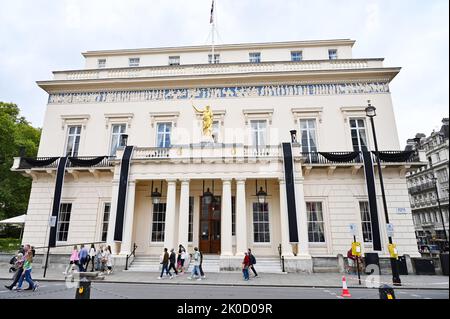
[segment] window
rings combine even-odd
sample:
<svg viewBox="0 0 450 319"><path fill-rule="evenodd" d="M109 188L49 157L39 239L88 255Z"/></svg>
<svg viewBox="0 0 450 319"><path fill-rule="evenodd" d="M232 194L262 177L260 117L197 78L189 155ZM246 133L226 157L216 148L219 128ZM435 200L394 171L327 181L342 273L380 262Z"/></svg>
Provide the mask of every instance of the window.
<svg viewBox="0 0 450 319"><path fill-rule="evenodd" d="M215 121L213 122L212 131L212 136L215 144L219 142L220 132L220 125L219 121Z"/></svg>
<svg viewBox="0 0 450 319"><path fill-rule="evenodd" d="M367 151L368 147L367 142L367 138L365 126L365 121L362 119L351 119L350 122L351 131L352 143L354 151Z"/></svg>
<svg viewBox="0 0 450 319"><path fill-rule="evenodd" d="M151 237L152 242L164 242L165 223L166 203L161 203L157 204L153 204L153 211L152 232L152 239Z"/></svg>
<svg viewBox="0 0 450 319"><path fill-rule="evenodd" d="M253 53L249 53L249 59L250 63L260 63L261 61L261 53L259 52L255 52Z"/></svg>
<svg viewBox="0 0 450 319"><path fill-rule="evenodd" d="M193 242L193 231L194 207L194 197L190 196L192 197L189 197L189 217L188 226L188 242Z"/></svg>
<svg viewBox="0 0 450 319"><path fill-rule="evenodd" d="M111 156L115 156L117 149L120 146L124 146L122 145L123 141L122 137L126 132L126 124L113 124L112 126L111 149L110 154Z"/></svg>
<svg viewBox="0 0 450 319"><path fill-rule="evenodd" d="M255 121L251 121L251 129L252 145L257 147L260 146L264 146L266 145L266 141L267 121L265 120L253 120Z"/></svg>
<svg viewBox="0 0 450 319"><path fill-rule="evenodd" d="M98 59L98 68L105 68L106 66L106 59Z"/></svg>
<svg viewBox="0 0 450 319"><path fill-rule="evenodd" d="M337 50L335 49L330 49L329 51L328 49L329 60L334 60L338 59L338 57Z"/></svg>
<svg viewBox="0 0 450 319"><path fill-rule="evenodd" d="M68 134L66 148L66 156L77 157L78 153L80 140L81 130L81 126L69 126L68 129Z"/></svg>
<svg viewBox="0 0 450 319"><path fill-rule="evenodd" d="M220 63L220 54L214 54L214 64L216 64ZM212 54L209 54L208 57L208 62L209 64L213 64L212 58Z"/></svg>
<svg viewBox="0 0 450 319"><path fill-rule="evenodd" d="M66 242L68 237L69 226L72 207L72 203L61 203L60 205L60 209L57 224L57 232L56 239L57 241Z"/></svg>
<svg viewBox="0 0 450 319"><path fill-rule="evenodd" d="M309 242L321 243L325 242L324 229L324 225L322 209L322 202L307 202L306 205L307 209L308 225L308 234Z"/></svg>
<svg viewBox="0 0 450 319"><path fill-rule="evenodd" d="M232 208L232 236L235 236L236 234L236 197L234 196L233 195L231 200Z"/></svg>
<svg viewBox="0 0 450 319"><path fill-rule="evenodd" d="M107 238L108 227L110 215L111 205L111 203L104 203L103 212L102 233L101 231L101 241L106 242Z"/></svg>
<svg viewBox="0 0 450 319"><path fill-rule="evenodd" d="M169 56L169 65L180 65L180 56Z"/></svg>
<svg viewBox="0 0 450 319"><path fill-rule="evenodd" d="M268 203L261 204L259 203L253 203L253 219L254 241L256 243L269 243L270 241L269 213L268 207Z"/></svg>
<svg viewBox="0 0 450 319"><path fill-rule="evenodd" d="M157 126L157 147L162 148L167 148L171 146L171 141L170 137L171 133L172 123L171 123L165 122L167 123L158 123Z"/></svg>
<svg viewBox="0 0 450 319"><path fill-rule="evenodd" d="M129 67L135 67L139 66L140 62L140 58L129 58Z"/></svg>
<svg viewBox="0 0 450 319"><path fill-rule="evenodd" d="M371 219L368 202L359 202L362 225L363 239L365 243L371 243L373 240L372 226Z"/></svg>
<svg viewBox="0 0 450 319"><path fill-rule="evenodd" d="M302 152L307 153L317 152L316 133L316 121L313 119L301 119L300 122L301 144L302 148Z"/></svg>
<svg viewBox="0 0 450 319"><path fill-rule="evenodd" d="M291 61L296 62L301 61L303 60L302 51L294 51L292 52L291 53Z"/></svg>

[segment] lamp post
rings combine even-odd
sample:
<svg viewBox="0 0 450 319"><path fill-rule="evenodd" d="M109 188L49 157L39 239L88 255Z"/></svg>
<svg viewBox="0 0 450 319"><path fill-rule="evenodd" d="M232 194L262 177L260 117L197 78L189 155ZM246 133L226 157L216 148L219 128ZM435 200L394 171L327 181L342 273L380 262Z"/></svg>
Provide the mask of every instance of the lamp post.
<svg viewBox="0 0 450 319"><path fill-rule="evenodd" d="M382 195L382 199L385 217L386 223L389 224L389 217L388 212L385 192L381 165L379 157L379 153L374 122L374 118L376 115L376 108L371 105L371 101L369 99L368 103L368 107L364 110L366 111L366 116L370 118L373 136L374 142L376 159L379 176L380 182L380 186ZM390 262L391 260L391 265L393 280L393 284L396 286L401 286L401 282L399 273L398 269L397 258L391 255ZM393 243L392 236L388 235L388 239L390 247Z"/></svg>
<svg viewBox="0 0 450 319"><path fill-rule="evenodd" d="M438 204L438 208L440 215L440 217L442 224L444 234L445 244L445 249L448 249L448 239L446 231L445 224L442 211L439 194L437 183L437 179L435 176L434 172L431 158L428 158L431 171L431 179L433 182L435 189L437 202Z"/></svg>

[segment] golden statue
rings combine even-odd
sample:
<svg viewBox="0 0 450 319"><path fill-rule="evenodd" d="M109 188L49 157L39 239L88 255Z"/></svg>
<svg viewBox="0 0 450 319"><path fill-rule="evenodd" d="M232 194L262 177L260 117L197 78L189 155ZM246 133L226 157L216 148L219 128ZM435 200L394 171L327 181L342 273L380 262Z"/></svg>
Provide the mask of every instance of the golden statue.
<svg viewBox="0 0 450 319"><path fill-rule="evenodd" d="M200 110L195 107L191 100L192 106L197 113L202 114L203 128L203 136L208 137L212 137L213 117L213 113L209 105L206 106L204 110Z"/></svg>

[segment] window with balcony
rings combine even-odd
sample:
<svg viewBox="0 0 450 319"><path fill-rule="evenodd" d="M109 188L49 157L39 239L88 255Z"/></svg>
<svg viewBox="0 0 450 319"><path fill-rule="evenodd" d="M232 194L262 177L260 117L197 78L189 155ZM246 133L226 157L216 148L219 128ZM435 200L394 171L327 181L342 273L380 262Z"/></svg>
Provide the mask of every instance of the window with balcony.
<svg viewBox="0 0 450 319"><path fill-rule="evenodd" d="M267 134L267 121L265 120L252 120L251 123L251 129L252 145L255 147L266 146Z"/></svg>
<svg viewBox="0 0 450 319"><path fill-rule="evenodd" d="M106 66L106 59L98 59L98 66L99 70L101 68L105 68Z"/></svg>
<svg viewBox="0 0 450 319"><path fill-rule="evenodd" d="M330 60L334 60L338 59L338 53L336 49L332 49L328 50L329 61Z"/></svg>
<svg viewBox="0 0 450 319"><path fill-rule="evenodd" d="M249 59L250 63L260 63L261 61L261 53L259 52L251 52L253 53L249 53Z"/></svg>
<svg viewBox="0 0 450 319"><path fill-rule="evenodd" d="M114 124L112 125L111 134L111 140L110 155L114 157L118 148L118 147L123 146L123 140L122 136L126 133L126 124Z"/></svg>
<svg viewBox="0 0 450 319"><path fill-rule="evenodd" d="M308 234L309 242L316 243L325 243L325 236L324 221L322 207L322 202L306 202L307 213L308 223Z"/></svg>
<svg viewBox="0 0 450 319"><path fill-rule="evenodd" d="M77 157L79 148L81 133L81 126L68 126L68 132L66 146L66 153L65 151L66 156L75 157Z"/></svg>
<svg viewBox="0 0 450 319"><path fill-rule="evenodd" d="M354 151L367 151L368 149L367 136L366 132L365 121L362 119L350 119L350 123L351 133L352 143Z"/></svg>
<svg viewBox="0 0 450 319"><path fill-rule="evenodd" d="M129 67L138 67L140 64L140 58L129 58Z"/></svg>
<svg viewBox="0 0 450 319"><path fill-rule="evenodd" d="M291 54L291 61L294 62L302 61L303 59L302 51L292 51Z"/></svg>
<svg viewBox="0 0 450 319"><path fill-rule="evenodd" d="M61 203L60 206L60 210L58 215L57 226L56 240L62 242L66 242L68 238L68 234L70 221L72 207L72 203Z"/></svg>
<svg viewBox="0 0 450 319"><path fill-rule="evenodd" d="M180 65L180 56L169 56L169 62L168 62L170 66Z"/></svg>
<svg viewBox="0 0 450 319"><path fill-rule="evenodd" d="M164 122L162 123L157 123L157 147L162 148L169 148L171 145L171 137L172 123L168 122Z"/></svg>
<svg viewBox="0 0 450 319"><path fill-rule="evenodd" d="M214 54L214 63L212 59L212 54L209 54L208 57L208 63L211 64L216 64L220 63L220 54Z"/></svg>
<svg viewBox="0 0 450 319"><path fill-rule="evenodd" d="M314 119L300 119L300 134L302 150L303 153L312 153L317 152L316 129L316 120Z"/></svg>

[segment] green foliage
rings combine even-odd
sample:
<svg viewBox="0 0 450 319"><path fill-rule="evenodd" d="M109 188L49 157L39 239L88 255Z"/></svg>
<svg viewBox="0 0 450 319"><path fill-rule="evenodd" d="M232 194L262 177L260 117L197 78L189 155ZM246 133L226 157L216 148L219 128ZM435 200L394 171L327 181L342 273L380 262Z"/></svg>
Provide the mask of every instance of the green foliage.
<svg viewBox="0 0 450 319"><path fill-rule="evenodd" d="M34 157L37 153L40 138L41 130L33 127L30 124L25 118L20 116L20 110L16 104L0 102L0 219L9 218L26 213L31 187L31 179L10 170L13 164L13 157L18 156L22 147L26 149L26 156Z"/></svg>
<svg viewBox="0 0 450 319"><path fill-rule="evenodd" d="M19 250L20 246L20 240L16 238L0 238L0 252L16 252Z"/></svg>

